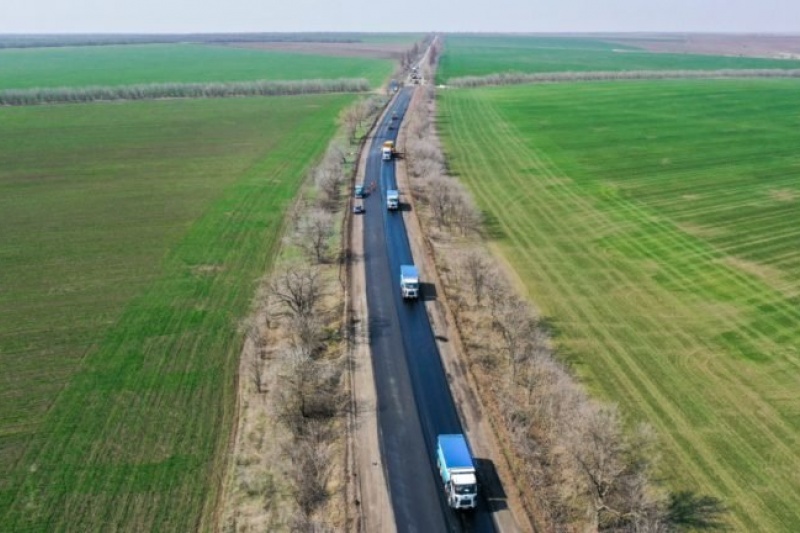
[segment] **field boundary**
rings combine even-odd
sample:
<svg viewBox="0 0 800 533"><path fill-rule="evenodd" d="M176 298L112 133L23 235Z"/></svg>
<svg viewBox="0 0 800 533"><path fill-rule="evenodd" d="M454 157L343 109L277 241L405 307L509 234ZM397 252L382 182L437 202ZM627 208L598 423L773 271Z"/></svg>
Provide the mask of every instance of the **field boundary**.
<svg viewBox="0 0 800 533"><path fill-rule="evenodd" d="M371 91L369 81L364 78L342 78L330 80L326 79L302 80L263 80L238 82L170 83L158 83L115 86L62 87L52 88L8 89L0 90L0 107L7 107L36 105L148 100L186 98L223 98L253 96L278 96L341 93L362 93Z"/></svg>
<svg viewBox="0 0 800 533"><path fill-rule="evenodd" d="M800 69L720 69L718 70L646 70L624 71L592 71L582 72L578 71L539 73L499 73L482 76L467 76L454 78L448 82L447 87L469 88L473 87L526 84L563 83L608 81L695 79L737 79L760 78L800 78Z"/></svg>

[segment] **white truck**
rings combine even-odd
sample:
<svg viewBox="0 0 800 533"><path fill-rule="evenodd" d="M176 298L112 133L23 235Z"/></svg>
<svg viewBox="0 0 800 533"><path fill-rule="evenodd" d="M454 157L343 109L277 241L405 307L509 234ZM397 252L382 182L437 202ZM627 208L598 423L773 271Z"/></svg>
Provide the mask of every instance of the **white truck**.
<svg viewBox="0 0 800 533"><path fill-rule="evenodd" d="M415 299L419 297L419 276L417 268L413 265L401 265L400 270L400 288L403 299Z"/></svg>
<svg viewBox="0 0 800 533"><path fill-rule="evenodd" d="M448 504L452 509L475 509L477 502L478 486L474 462L465 438L463 434L444 434L437 437L436 461Z"/></svg>
<svg viewBox="0 0 800 533"><path fill-rule="evenodd" d="M386 204L388 210L397 210L399 207L399 191L389 189L391 190L387 190L386 197Z"/></svg>

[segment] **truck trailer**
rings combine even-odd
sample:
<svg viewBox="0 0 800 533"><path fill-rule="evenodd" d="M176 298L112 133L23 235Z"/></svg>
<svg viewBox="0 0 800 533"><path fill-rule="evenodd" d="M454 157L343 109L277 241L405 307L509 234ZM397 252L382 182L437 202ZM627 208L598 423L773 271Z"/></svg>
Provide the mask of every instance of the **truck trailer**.
<svg viewBox="0 0 800 533"><path fill-rule="evenodd" d="M452 509L476 509L478 489L476 471L471 453L463 434L446 434L437 436L436 461L448 504Z"/></svg>
<svg viewBox="0 0 800 533"><path fill-rule="evenodd" d="M417 268L413 265L401 265L400 270L400 284L401 294L404 299L415 299L419 297L419 276Z"/></svg>

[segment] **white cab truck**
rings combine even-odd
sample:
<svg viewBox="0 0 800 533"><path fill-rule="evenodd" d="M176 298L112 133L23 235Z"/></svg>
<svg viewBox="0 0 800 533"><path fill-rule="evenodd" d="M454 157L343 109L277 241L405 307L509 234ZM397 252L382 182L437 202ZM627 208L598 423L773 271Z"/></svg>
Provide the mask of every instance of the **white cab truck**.
<svg viewBox="0 0 800 533"><path fill-rule="evenodd" d="M419 276L417 268L413 265L401 265L400 270L400 288L403 299L415 299L419 297Z"/></svg>
<svg viewBox="0 0 800 533"><path fill-rule="evenodd" d="M386 197L386 201L387 209L392 210L397 210L399 207L399 191L389 189L391 190L387 190Z"/></svg>
<svg viewBox="0 0 800 533"><path fill-rule="evenodd" d="M471 453L463 434L446 434L437 436L437 446L436 455L437 465L449 507L455 509L475 509L477 502L477 494L478 490L476 471Z"/></svg>
<svg viewBox="0 0 800 533"><path fill-rule="evenodd" d="M394 156L395 156L396 152L395 146L393 141L388 140L383 143L381 150L382 158L383 161L391 161Z"/></svg>

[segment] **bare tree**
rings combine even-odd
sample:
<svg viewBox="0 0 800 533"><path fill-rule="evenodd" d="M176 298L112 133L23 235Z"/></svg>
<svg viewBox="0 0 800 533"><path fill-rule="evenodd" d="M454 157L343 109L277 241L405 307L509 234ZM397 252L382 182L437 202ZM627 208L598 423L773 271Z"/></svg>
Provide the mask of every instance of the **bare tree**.
<svg viewBox="0 0 800 533"><path fill-rule="evenodd" d="M655 440L653 432L645 426L640 426L629 439L624 436L618 410L612 406L598 406L585 403L572 426L567 443L578 474L579 485L589 498L588 519L594 529L615 530L638 530L637 525L651 529L659 527L663 520L663 501L649 490L649 479Z"/></svg>
<svg viewBox="0 0 800 533"><path fill-rule="evenodd" d="M330 240L334 232L334 227L332 215L320 210L311 210L300 222L297 233L297 244L301 249L305 250L309 257L318 264L327 262L330 249Z"/></svg>
<svg viewBox="0 0 800 533"><path fill-rule="evenodd" d="M503 278L501 273L496 268L492 268L490 273L487 277L485 283L485 290L491 319L490 324L495 328L498 318L500 309L504 302L509 298L510 290Z"/></svg>
<svg viewBox="0 0 800 533"><path fill-rule="evenodd" d="M528 303L515 296L506 299L502 306L498 326L506 353L511 367L511 374L512 382L516 379L518 366L528 355L532 348L535 337L535 322L532 318Z"/></svg>
<svg viewBox="0 0 800 533"><path fill-rule="evenodd" d="M338 208L342 187L345 181L345 177L340 161L331 158L327 158L320 166L315 169L314 174L315 182L320 192L320 203L322 207L330 211L334 211Z"/></svg>
<svg viewBox="0 0 800 533"><path fill-rule="evenodd" d="M458 228L462 235L479 232L481 227L482 219L481 214L471 197L459 184L454 199L453 223Z"/></svg>
<svg viewBox="0 0 800 533"><path fill-rule="evenodd" d="M250 376L254 387L257 393L260 394L266 392L264 376L264 361L255 352L250 360L249 365Z"/></svg>
<svg viewBox="0 0 800 533"><path fill-rule="evenodd" d="M355 143L357 130L360 121L358 112L355 106L350 106L342 111L340 118L340 123L344 126L345 132L351 144Z"/></svg>
<svg viewBox="0 0 800 533"><path fill-rule="evenodd" d="M463 270L469 283L476 305L480 306L482 301L487 279L490 274L489 264L485 255L477 250L473 250L468 252L462 257L461 264Z"/></svg>
<svg viewBox="0 0 800 533"><path fill-rule="evenodd" d="M328 443L320 439L313 433L308 433L293 441L286 451L293 461L293 473L296 502L306 516L310 516L328 499L328 492L327 487L331 472L331 449Z"/></svg>
<svg viewBox="0 0 800 533"><path fill-rule="evenodd" d="M298 350L308 357L315 357L323 346L323 327L319 318L315 312L309 315L296 315L292 317L289 323L292 337L292 345Z"/></svg>
<svg viewBox="0 0 800 533"><path fill-rule="evenodd" d="M304 266L295 266L274 277L270 284L269 293L294 316L310 317L314 312L322 295L322 290L319 270Z"/></svg>

